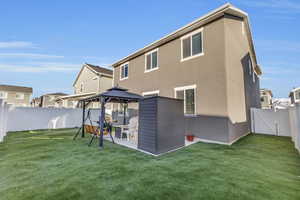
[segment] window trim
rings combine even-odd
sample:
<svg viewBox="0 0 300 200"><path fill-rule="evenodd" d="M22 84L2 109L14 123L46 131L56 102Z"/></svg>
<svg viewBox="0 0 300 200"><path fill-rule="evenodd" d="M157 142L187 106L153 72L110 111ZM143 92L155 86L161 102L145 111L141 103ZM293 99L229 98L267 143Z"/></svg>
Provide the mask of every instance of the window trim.
<svg viewBox="0 0 300 200"><path fill-rule="evenodd" d="M6 99L8 98L8 92L4 91L0 91L0 92L4 94L3 98L1 96L0 99Z"/></svg>
<svg viewBox="0 0 300 200"><path fill-rule="evenodd" d="M157 94L159 95L160 91L159 90L156 90L152 91L142 92L142 96L150 95Z"/></svg>
<svg viewBox="0 0 300 200"><path fill-rule="evenodd" d="M80 85L79 92L84 92L84 87L85 89L84 82L81 82Z"/></svg>
<svg viewBox="0 0 300 200"><path fill-rule="evenodd" d="M15 96L16 99L19 100L24 100L25 96L25 94L21 92L17 92ZM21 95L22 98L17 98L17 95Z"/></svg>
<svg viewBox="0 0 300 200"><path fill-rule="evenodd" d="M181 60L179 61L183 62L187 60L188 60L201 56L205 55L204 54L204 29L203 27L199 29L188 34L183 36L180 38L181 46ZM190 57L183 58L183 40L187 38L190 38L191 46L191 55L192 53L192 49L193 45L192 40L192 36L199 33L201 32L201 40L202 48L202 52L194 55L188 56Z"/></svg>
<svg viewBox="0 0 300 200"><path fill-rule="evenodd" d="M127 62L121 65L120 66L120 72L119 70L120 76L120 81L128 79L129 75L129 62ZM128 65L128 70L127 77L123 77L122 79L122 67L126 66L124 65Z"/></svg>
<svg viewBox="0 0 300 200"><path fill-rule="evenodd" d="M158 60L159 54L159 48L157 48L145 54L145 69L144 73L145 73L157 70L158 68L159 70L159 61L158 63L159 58ZM157 52L157 65L154 69L152 66L152 53L155 53L153 52ZM150 62L151 62L150 64L151 68L149 69L147 69L147 57L150 53L151 56L149 57L151 58Z"/></svg>
<svg viewBox="0 0 300 200"><path fill-rule="evenodd" d="M242 27L242 34L245 35L245 25L244 21L241 21Z"/></svg>
<svg viewBox="0 0 300 200"><path fill-rule="evenodd" d="M196 105L197 96L196 98L197 90L196 92L197 87L195 83L194 85L191 85L179 87L174 88L174 97L177 98L177 93L175 92L180 91L184 91L184 115L187 116L196 116L197 114L196 115L197 111L196 113L197 109L197 103ZM185 91L189 89L194 89L194 106L195 104L194 113L192 114L186 114L186 106L185 97L186 93Z"/></svg>
<svg viewBox="0 0 300 200"><path fill-rule="evenodd" d="M300 91L298 90L296 90L293 92L294 96L294 101L296 102L300 102L300 98L297 98L297 93L299 92L300 94ZM299 96L300 96L300 95L299 94Z"/></svg>

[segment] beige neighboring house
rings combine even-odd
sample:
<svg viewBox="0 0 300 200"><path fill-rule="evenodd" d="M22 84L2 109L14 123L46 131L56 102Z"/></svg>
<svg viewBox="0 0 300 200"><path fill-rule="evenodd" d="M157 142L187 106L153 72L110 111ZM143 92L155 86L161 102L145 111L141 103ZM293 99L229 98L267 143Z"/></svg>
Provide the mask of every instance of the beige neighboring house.
<svg viewBox="0 0 300 200"><path fill-rule="evenodd" d="M121 59L113 64L114 72L114 85L129 89L129 91L146 96L156 95L182 99L184 103L184 109L186 124L186 134L192 134L204 141L230 144L250 132L251 123L250 116L250 107L260 108L259 77L262 73L257 61L250 27L248 14L230 4L226 4L221 7L160 39Z"/></svg>
<svg viewBox="0 0 300 200"><path fill-rule="evenodd" d="M291 100L291 104L294 105L296 103L300 104L300 87L296 88L295 88L290 92L289 96Z"/></svg>
<svg viewBox="0 0 300 200"><path fill-rule="evenodd" d="M50 93L48 94L42 95L40 98L40 107L63 107L59 104L60 103L55 100L58 98L60 98L68 95L64 93ZM72 106L74 105L69 105Z"/></svg>
<svg viewBox="0 0 300 200"><path fill-rule="evenodd" d="M32 95L33 89L30 87L26 87L10 85L0 85L0 99L2 99L8 104L18 107L29 107L30 105L30 100Z"/></svg>
<svg viewBox="0 0 300 200"><path fill-rule="evenodd" d="M272 91L268 89L261 89L260 92L261 107L264 109L272 109L273 107L273 99L272 101L273 96Z"/></svg>
<svg viewBox="0 0 300 200"><path fill-rule="evenodd" d="M82 67L75 80L73 84L74 90L74 94L70 95L64 96L57 98L57 102L61 104L62 107L70 107L74 108L78 106L78 101L81 99L89 97L103 92L112 87L113 81L113 71L110 69L105 68L86 63ZM96 108L100 108L99 103L93 103L93 104L88 107Z"/></svg>
<svg viewBox="0 0 300 200"><path fill-rule="evenodd" d="M31 103L31 107L41 107L41 97L36 97L32 99Z"/></svg>

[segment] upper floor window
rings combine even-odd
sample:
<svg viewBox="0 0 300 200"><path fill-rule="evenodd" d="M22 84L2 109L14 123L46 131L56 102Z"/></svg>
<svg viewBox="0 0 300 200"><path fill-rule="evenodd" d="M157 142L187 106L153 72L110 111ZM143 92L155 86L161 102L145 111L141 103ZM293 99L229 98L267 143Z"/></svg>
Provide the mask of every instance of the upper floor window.
<svg viewBox="0 0 300 200"><path fill-rule="evenodd" d="M252 62L250 56L248 60L249 74L251 75L253 67L252 66Z"/></svg>
<svg viewBox="0 0 300 200"><path fill-rule="evenodd" d="M199 56L203 55L203 29L201 29L194 32L192 32L192 33L182 37L181 40L181 59L182 61Z"/></svg>
<svg viewBox="0 0 300 200"><path fill-rule="evenodd" d="M83 92L84 90L84 85L83 81L80 85L80 92Z"/></svg>
<svg viewBox="0 0 300 200"><path fill-rule="evenodd" d="M123 80L128 78L129 63L124 63L126 64L121 65L120 70L120 80Z"/></svg>
<svg viewBox="0 0 300 200"><path fill-rule="evenodd" d="M0 92L0 99L6 99L7 97L7 92L1 91Z"/></svg>
<svg viewBox="0 0 300 200"><path fill-rule="evenodd" d="M16 99L24 99L24 94L22 93L16 93Z"/></svg>
<svg viewBox="0 0 300 200"><path fill-rule="evenodd" d="M158 69L158 49L156 49L150 52L145 55L145 72L148 72L153 70Z"/></svg>
<svg viewBox="0 0 300 200"><path fill-rule="evenodd" d="M296 91L295 94L295 98L296 100L300 100L300 91Z"/></svg>
<svg viewBox="0 0 300 200"><path fill-rule="evenodd" d="M175 88L175 98L181 99L184 100L184 113L187 115L193 115L197 112L195 112L196 108L195 106L195 102L196 94L195 96L196 90L196 85L191 85L193 86L189 86L183 87Z"/></svg>

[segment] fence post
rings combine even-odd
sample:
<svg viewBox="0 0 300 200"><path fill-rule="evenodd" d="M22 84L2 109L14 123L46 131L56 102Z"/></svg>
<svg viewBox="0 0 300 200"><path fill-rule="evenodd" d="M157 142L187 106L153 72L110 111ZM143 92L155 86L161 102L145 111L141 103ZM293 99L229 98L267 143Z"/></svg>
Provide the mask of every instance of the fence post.
<svg viewBox="0 0 300 200"><path fill-rule="evenodd" d="M296 127L295 144L297 145L295 145L299 152L300 152L300 104L298 103L296 103L295 106L296 117L295 121Z"/></svg>

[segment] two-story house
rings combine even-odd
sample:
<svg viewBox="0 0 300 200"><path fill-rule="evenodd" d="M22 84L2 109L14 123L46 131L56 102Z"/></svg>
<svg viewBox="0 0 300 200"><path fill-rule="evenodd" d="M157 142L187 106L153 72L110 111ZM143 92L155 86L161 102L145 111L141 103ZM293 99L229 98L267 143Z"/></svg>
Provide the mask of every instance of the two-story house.
<svg viewBox="0 0 300 200"><path fill-rule="evenodd" d="M261 89L260 91L261 107L261 108L266 109L272 109L273 101L272 99L273 97L272 91L268 89Z"/></svg>
<svg viewBox="0 0 300 200"><path fill-rule="evenodd" d="M43 95L40 98L40 107L61 107L59 103L59 102L56 101L57 98L61 98L62 97L67 96L67 94L58 92L59 93L51 93Z"/></svg>
<svg viewBox="0 0 300 200"><path fill-rule="evenodd" d="M61 96L56 99L56 103L61 104L61 107L70 107L74 108L78 106L78 101L81 99L101 93L112 87L113 81L113 71L110 69L105 68L85 63L82 67L75 80L73 84L74 90L74 94L71 95ZM90 107L96 108L100 107L99 103L93 103Z"/></svg>
<svg viewBox="0 0 300 200"><path fill-rule="evenodd" d="M0 99L1 99L8 104L18 107L26 107L30 106L30 101L32 94L33 90L31 87L27 87L11 85L0 85Z"/></svg>
<svg viewBox="0 0 300 200"><path fill-rule="evenodd" d="M300 87L296 88L295 88L290 92L289 96L291 100L291 104L294 105L296 103L300 103Z"/></svg>
<svg viewBox="0 0 300 200"><path fill-rule="evenodd" d="M186 134L192 134L198 137L203 141L230 144L250 132L250 107L260 107L259 77L262 73L257 61L253 43L248 14L230 4L226 4L215 10L166 36L123 58L113 64L114 76L114 84L145 96L156 95L183 99L184 103L185 123Z"/></svg>

